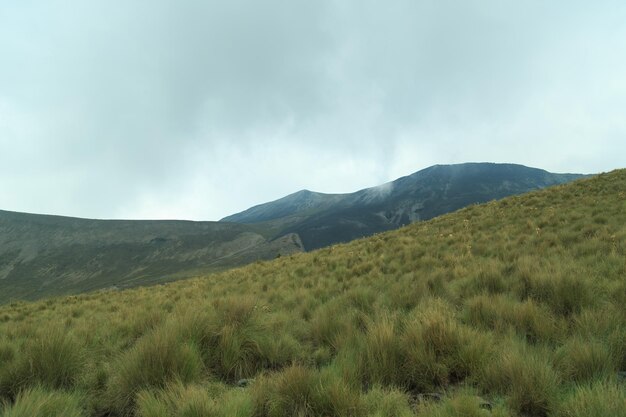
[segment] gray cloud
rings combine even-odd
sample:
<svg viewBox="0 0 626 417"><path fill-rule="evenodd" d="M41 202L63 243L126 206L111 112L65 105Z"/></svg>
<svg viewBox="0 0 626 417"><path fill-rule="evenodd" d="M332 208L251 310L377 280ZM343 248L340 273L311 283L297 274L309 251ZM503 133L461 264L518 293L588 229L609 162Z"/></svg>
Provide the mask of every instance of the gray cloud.
<svg viewBox="0 0 626 417"><path fill-rule="evenodd" d="M626 5L614 0L592 5L587 2L445 1L397 1L385 6L373 1L185 1L161 0L68 2L64 0L7 1L0 9L0 48L4 64L0 66L0 208L91 217L176 218L213 219L303 188L329 192L344 192L382 183L433 164L472 161L518 162L555 171L597 172L624 166L626 122L622 115L626 104L626 30Z"/></svg>

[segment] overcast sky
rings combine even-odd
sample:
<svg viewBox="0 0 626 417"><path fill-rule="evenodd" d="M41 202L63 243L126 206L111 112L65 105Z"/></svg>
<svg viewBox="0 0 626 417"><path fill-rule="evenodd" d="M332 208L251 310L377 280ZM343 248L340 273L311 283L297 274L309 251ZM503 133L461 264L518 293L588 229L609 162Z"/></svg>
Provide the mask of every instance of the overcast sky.
<svg viewBox="0 0 626 417"><path fill-rule="evenodd" d="M383 183L432 165L473 161L514 162L558 172L594 173L626 166L626 5L625 1L467 0L396 0L385 2L366 0L196 0L1 0L0 5L0 209L99 218L168 218L212 220L305 188L322 192L348 192Z"/></svg>

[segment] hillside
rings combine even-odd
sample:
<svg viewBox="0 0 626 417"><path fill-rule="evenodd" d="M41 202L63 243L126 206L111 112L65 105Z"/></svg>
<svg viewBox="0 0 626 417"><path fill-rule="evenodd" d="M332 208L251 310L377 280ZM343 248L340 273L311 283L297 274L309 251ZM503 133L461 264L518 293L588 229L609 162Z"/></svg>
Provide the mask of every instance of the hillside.
<svg viewBox="0 0 626 417"><path fill-rule="evenodd" d="M467 163L455 165L436 165L389 183L348 194L323 194L304 190L275 201L253 207L240 213L225 217L222 221L250 224L260 224L277 235L295 233L299 235L307 251L397 228L415 221L427 220L472 204L481 203L554 185L565 183L583 177L578 174L555 174L539 169L512 164Z"/></svg>
<svg viewBox="0 0 626 417"><path fill-rule="evenodd" d="M626 417L626 169L484 204L360 240L166 285L10 304L0 308L0 397L7 401L1 417L42 415L53 416L209 416L266 417L293 416L450 417L455 416Z"/></svg>
<svg viewBox="0 0 626 417"><path fill-rule="evenodd" d="M214 222L93 220L0 211L0 303L13 299L34 299L52 295L69 294L104 288L119 288L161 282L240 265L262 259L271 259L280 254L286 255L302 249L297 236L289 235L269 241L252 226Z"/></svg>
<svg viewBox="0 0 626 417"><path fill-rule="evenodd" d="M32 300L47 296L73 294L105 288L115 289L160 283L243 265L349 240L396 228L413 221L427 219L469 205L573 180L580 176L571 174L552 174L542 170L507 164L463 164L448 166L435 166L387 184L350 194L335 195L301 191L274 202L257 206L219 222L94 220L0 211L0 303L21 299Z"/></svg>

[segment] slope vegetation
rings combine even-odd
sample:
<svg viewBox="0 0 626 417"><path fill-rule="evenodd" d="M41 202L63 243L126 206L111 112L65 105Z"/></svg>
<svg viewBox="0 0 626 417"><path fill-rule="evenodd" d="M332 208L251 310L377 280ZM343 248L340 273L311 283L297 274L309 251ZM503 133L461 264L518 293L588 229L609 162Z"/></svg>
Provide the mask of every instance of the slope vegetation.
<svg viewBox="0 0 626 417"><path fill-rule="evenodd" d="M225 269L336 243L399 227L403 224L455 210L463 206L572 180L579 176L570 174L551 174L542 170L507 164L464 164L452 166L435 166L383 186L343 195L322 194L303 191L274 202L255 207L226 219L236 222L144 221L93 220L0 211L0 303L21 299L34 300L45 296L74 294L97 289L110 288L117 289L164 282Z"/></svg>
<svg viewBox="0 0 626 417"><path fill-rule="evenodd" d="M531 416L542 417L625 416L626 324L626 175L625 169L568 184L484 204L365 239L167 285L49 299L33 303L17 302L0 308L0 395L6 403L0 416L238 416L242 417L315 416Z"/></svg>
<svg viewBox="0 0 626 417"><path fill-rule="evenodd" d="M252 226L214 222L93 220L0 211L0 303L13 299L35 299L44 296L68 294L106 288L118 288L162 282L252 262L259 259L268 259L302 250L297 236L287 236L269 241Z"/></svg>

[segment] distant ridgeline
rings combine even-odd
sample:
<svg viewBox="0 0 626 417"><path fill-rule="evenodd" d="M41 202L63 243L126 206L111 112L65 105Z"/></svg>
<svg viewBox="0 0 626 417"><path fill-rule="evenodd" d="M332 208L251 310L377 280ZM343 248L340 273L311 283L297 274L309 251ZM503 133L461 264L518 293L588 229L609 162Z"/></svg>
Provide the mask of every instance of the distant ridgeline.
<svg viewBox="0 0 626 417"><path fill-rule="evenodd" d="M0 211L0 303L15 299L35 299L45 296L78 293L99 289L114 289L165 282L266 259L302 251L302 244L295 233L269 239L256 231L254 226L216 222L93 220Z"/></svg>
<svg viewBox="0 0 626 417"><path fill-rule="evenodd" d="M0 211L0 304L15 299L35 299L47 296L77 293L100 289L116 289L164 282L242 265L259 260L265 260L306 250L311 250L397 228L415 221L428 219L467 206L574 180L583 176L578 174L553 174L543 170L508 164L473 163L456 165L437 165L383 185L347 194L329 194L301 191L270 203L262 204L215 222L95 220Z"/></svg>
<svg viewBox="0 0 626 417"><path fill-rule="evenodd" d="M298 233L306 251L371 235L375 233L394 229L418 220L427 220L472 204L481 203L554 185L566 183L584 176L580 174L554 174L543 170L512 164L478 163L468 163L455 165L436 165L383 185L347 194L325 194L303 190L272 202L259 205L239 213L224 218L220 221L259 225L270 235L280 236L289 233Z"/></svg>

